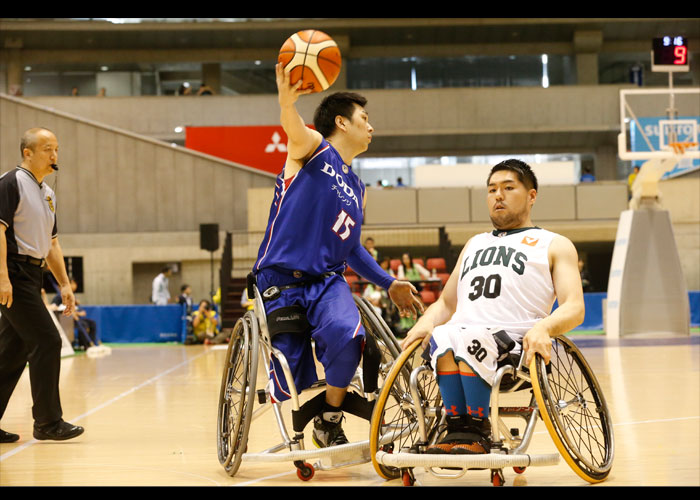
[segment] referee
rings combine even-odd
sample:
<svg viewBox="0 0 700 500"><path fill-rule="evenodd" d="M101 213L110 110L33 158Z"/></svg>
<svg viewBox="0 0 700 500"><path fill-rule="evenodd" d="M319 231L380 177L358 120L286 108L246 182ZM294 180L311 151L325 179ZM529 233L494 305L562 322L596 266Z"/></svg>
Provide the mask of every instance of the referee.
<svg viewBox="0 0 700 500"><path fill-rule="evenodd" d="M22 165L0 176L0 420L3 415L14 389L28 362L33 404L34 438L40 440L66 440L81 435L85 429L63 421L59 392L61 338L41 297L43 266L47 265L59 284L66 315L71 315L75 306L75 300L66 271L61 248L58 242L55 211L56 205L54 192L42 181L57 168L58 141L52 132L43 128L33 128L24 133L20 144ZM16 442L18 435L0 430L0 443Z"/></svg>

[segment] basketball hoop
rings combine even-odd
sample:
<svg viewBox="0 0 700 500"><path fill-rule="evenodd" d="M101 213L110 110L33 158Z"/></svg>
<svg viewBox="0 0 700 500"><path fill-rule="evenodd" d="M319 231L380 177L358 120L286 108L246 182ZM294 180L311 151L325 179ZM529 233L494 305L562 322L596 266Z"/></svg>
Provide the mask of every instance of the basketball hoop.
<svg viewBox="0 0 700 500"><path fill-rule="evenodd" d="M668 142L668 147L673 149L674 153L681 156L685 154L686 149L694 148L698 146L698 142Z"/></svg>

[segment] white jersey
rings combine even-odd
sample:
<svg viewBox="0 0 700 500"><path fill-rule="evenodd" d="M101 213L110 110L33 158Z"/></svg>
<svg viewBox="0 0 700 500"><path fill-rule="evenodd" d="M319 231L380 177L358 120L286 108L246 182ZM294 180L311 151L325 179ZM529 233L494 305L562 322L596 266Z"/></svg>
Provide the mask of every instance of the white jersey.
<svg viewBox="0 0 700 500"><path fill-rule="evenodd" d="M524 228L510 231L483 233L473 237L466 248L460 261L457 289L458 303L456 311L448 323L505 330L509 333L522 336L537 322L551 313L555 298L547 250L556 234L540 228Z"/></svg>

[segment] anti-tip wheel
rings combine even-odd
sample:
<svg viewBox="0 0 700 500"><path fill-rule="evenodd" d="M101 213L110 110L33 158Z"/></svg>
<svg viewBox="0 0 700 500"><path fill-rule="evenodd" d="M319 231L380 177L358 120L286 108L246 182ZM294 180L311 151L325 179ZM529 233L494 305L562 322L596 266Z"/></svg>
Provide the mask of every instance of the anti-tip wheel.
<svg viewBox="0 0 700 500"><path fill-rule="evenodd" d="M297 475L300 480L304 481L308 481L312 479L315 474L315 470L313 466L309 463L303 462L297 466Z"/></svg>

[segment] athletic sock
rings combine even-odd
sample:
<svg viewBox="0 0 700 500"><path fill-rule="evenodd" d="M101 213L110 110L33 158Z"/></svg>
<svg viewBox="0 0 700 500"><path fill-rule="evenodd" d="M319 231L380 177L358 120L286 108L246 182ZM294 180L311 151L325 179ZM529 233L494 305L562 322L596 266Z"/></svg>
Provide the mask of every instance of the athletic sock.
<svg viewBox="0 0 700 500"><path fill-rule="evenodd" d="M452 372L438 372L438 384L447 416L465 415L466 408L465 395L461 380L460 374L457 370Z"/></svg>
<svg viewBox="0 0 700 500"><path fill-rule="evenodd" d="M464 396L465 405L467 414L475 418L481 419L485 419L489 417L489 412L491 391L491 387L480 377L473 373L468 373L460 372L461 385Z"/></svg>

